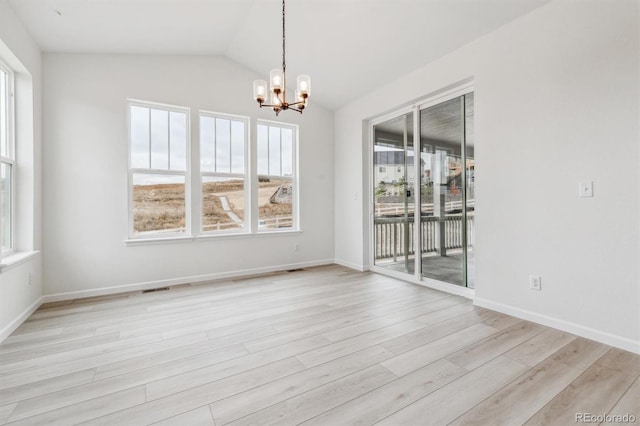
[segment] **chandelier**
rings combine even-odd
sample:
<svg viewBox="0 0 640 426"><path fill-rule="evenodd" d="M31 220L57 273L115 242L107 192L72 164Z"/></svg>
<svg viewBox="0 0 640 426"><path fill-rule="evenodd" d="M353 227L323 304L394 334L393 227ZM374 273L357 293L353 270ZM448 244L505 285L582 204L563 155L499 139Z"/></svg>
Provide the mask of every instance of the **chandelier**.
<svg viewBox="0 0 640 426"><path fill-rule="evenodd" d="M307 104L310 91L310 77L307 75L299 75L297 78L297 89L295 93L295 102L288 102L286 95L286 63L285 56L286 52L285 33L285 0L282 0L282 69L274 69L270 71L270 86L268 91L267 86L267 82L263 80L255 80L253 83L253 91L254 99L259 103L260 107L271 107L277 115L283 110L293 110L302 113Z"/></svg>

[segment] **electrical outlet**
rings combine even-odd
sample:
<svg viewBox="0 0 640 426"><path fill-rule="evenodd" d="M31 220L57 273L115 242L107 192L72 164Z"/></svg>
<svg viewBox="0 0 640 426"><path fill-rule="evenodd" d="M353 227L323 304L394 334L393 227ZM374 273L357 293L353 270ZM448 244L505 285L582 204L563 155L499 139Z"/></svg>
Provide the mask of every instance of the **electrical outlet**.
<svg viewBox="0 0 640 426"><path fill-rule="evenodd" d="M299 251L299 243L295 243L294 246L294 251L297 251L295 252Z"/></svg>
<svg viewBox="0 0 640 426"><path fill-rule="evenodd" d="M541 291L541 277L539 276L530 275L529 278L529 288L532 290Z"/></svg>
<svg viewBox="0 0 640 426"><path fill-rule="evenodd" d="M30 271L28 277L28 283L30 287L32 284L32 274Z"/></svg>

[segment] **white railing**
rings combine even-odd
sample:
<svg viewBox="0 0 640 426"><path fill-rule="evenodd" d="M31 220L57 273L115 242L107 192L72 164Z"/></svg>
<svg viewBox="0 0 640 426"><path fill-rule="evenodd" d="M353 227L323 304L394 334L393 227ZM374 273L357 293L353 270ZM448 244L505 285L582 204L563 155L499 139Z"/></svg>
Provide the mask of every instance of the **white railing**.
<svg viewBox="0 0 640 426"><path fill-rule="evenodd" d="M376 259L392 258L396 260L398 256L411 255L415 254L414 232L414 222L413 217L406 218L402 217L398 218L387 217L374 219L375 247L375 255ZM463 224L462 215L449 215L443 218L428 216L422 216L420 223L421 254L439 251L439 245L443 245L445 250L460 249L463 245ZM467 216L467 244L470 248L473 242L474 218L472 214ZM444 234L440 237L442 242L438 241L438 232L437 227Z"/></svg>
<svg viewBox="0 0 640 426"><path fill-rule="evenodd" d="M258 224L259 228L284 228L293 226L293 216L281 216L270 218L260 219ZM241 227L239 223L235 222L227 222L223 223L208 224L203 226L203 231L214 231L232 229Z"/></svg>
<svg viewBox="0 0 640 426"><path fill-rule="evenodd" d="M215 231L233 229L237 228L241 228L242 223L232 222L224 222L226 223L221 223L209 224L203 225L203 231Z"/></svg>
<svg viewBox="0 0 640 426"><path fill-rule="evenodd" d="M383 203L375 206L375 214L378 218L380 216L399 215L404 215L404 203ZM462 211L462 201L449 201L444 203L445 211ZM433 203L423 203L421 206L421 210L422 214L433 214L434 209L433 207ZM413 203L408 203L407 208L408 213L412 214L415 210ZM469 200L467 207L468 209L474 207L474 200Z"/></svg>
<svg viewBox="0 0 640 426"><path fill-rule="evenodd" d="M280 217L268 218L259 220L259 228L285 228L293 226L293 216L282 216Z"/></svg>

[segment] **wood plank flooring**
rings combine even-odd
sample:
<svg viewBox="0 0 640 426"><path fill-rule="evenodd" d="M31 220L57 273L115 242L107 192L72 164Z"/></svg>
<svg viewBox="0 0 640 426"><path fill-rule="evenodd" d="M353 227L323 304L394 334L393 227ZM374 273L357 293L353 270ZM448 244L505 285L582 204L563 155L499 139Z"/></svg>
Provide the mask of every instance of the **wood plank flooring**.
<svg viewBox="0 0 640 426"><path fill-rule="evenodd" d="M477 307L465 299L371 273L362 273L333 265L203 284L175 286L166 291L148 293L134 292L44 305L0 345L0 424L21 425L298 425L502 425L575 424L576 413L633 415L640 424L640 356L549 328Z"/></svg>

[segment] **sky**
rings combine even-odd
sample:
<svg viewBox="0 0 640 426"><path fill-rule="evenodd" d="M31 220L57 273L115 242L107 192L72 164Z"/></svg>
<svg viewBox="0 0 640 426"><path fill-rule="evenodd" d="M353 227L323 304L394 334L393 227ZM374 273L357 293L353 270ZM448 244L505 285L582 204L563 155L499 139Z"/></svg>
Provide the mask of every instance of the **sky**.
<svg viewBox="0 0 640 426"><path fill-rule="evenodd" d="M152 169L174 171L185 171L187 162L187 117L186 113L147 108L138 106L131 106L131 167L138 169ZM246 125L244 121L208 116L200 116L200 152L202 172L245 174L245 145ZM258 124L257 129L258 175L293 176L293 130ZM184 176L135 173L134 178L134 185L165 183L184 183Z"/></svg>
<svg viewBox="0 0 640 426"><path fill-rule="evenodd" d="M7 118L8 90L7 89L7 74L2 70L0 70L0 156L8 156L8 145L7 130L8 132L7 123L8 123Z"/></svg>

